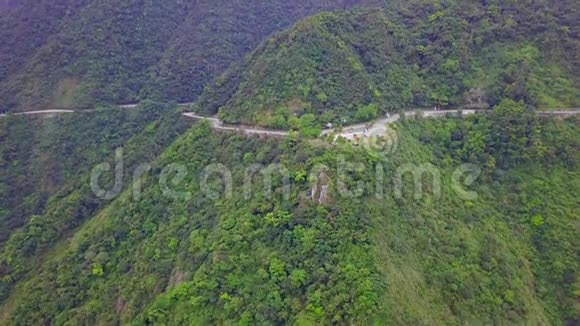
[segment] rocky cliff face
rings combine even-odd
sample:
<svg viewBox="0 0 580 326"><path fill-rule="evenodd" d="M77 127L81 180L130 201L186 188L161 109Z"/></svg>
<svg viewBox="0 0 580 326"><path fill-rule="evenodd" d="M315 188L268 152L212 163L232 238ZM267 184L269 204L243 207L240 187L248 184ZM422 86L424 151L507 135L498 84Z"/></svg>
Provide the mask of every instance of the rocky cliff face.
<svg viewBox="0 0 580 326"><path fill-rule="evenodd" d="M323 171L321 171L318 176L318 177L311 190L311 198L314 203L318 205L325 205L330 202L329 191L330 183L331 181L329 176Z"/></svg>

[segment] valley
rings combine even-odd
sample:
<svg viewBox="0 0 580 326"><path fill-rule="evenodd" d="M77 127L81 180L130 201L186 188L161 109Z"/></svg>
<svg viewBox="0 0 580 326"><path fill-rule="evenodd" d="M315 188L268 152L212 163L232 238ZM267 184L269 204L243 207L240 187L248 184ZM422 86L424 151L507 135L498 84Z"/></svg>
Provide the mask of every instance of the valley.
<svg viewBox="0 0 580 326"><path fill-rule="evenodd" d="M580 2L571 0L407 1L344 0L153 1L73 0L0 0L0 325L580 325L580 69Z"/></svg>

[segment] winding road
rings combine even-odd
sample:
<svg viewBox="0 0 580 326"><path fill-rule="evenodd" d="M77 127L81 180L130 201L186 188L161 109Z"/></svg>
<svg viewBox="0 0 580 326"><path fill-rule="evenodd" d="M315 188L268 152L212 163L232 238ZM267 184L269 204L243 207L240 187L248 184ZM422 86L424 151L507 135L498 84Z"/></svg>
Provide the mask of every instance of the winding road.
<svg viewBox="0 0 580 326"><path fill-rule="evenodd" d="M336 137L342 137L351 140L357 137L371 137L384 135L389 129L388 125L396 122L401 119L401 114L405 115L405 117L412 117L416 116L418 112L422 112L423 117L434 118L439 118L451 115L457 114L461 111L463 116L470 115L477 113L476 110L414 110L390 115L366 124L353 125L342 129L340 132L336 133L334 129L323 130L322 135L326 135L335 132Z"/></svg>
<svg viewBox="0 0 580 326"><path fill-rule="evenodd" d="M415 110L397 114L388 115L372 122L352 125L338 129L326 129L320 134L324 136L334 134L336 139L340 137L350 140L367 137L380 136L386 134L389 129L389 124L394 123L400 120L403 113L407 117L412 117L416 116L418 112L421 112L423 117L430 118L439 118L460 113L464 116L476 114L478 110ZM183 113L184 116L195 119L205 119L211 122L214 129L218 130L235 131L240 133L273 136L285 136L290 133L286 131L274 130L241 125L226 125L216 117L211 117L199 115L192 112ZM540 115L548 115L567 116L580 114L580 109L569 109L571 110L549 111L536 111Z"/></svg>
<svg viewBox="0 0 580 326"><path fill-rule="evenodd" d="M234 131L247 134L252 134L272 136L287 136L290 132L277 130L263 129L259 128L250 126L238 125L225 125L222 121L215 117L211 117L198 115L192 112L183 113L183 115L190 118L199 119L205 119L211 122L213 128L217 130L223 130Z"/></svg>
<svg viewBox="0 0 580 326"><path fill-rule="evenodd" d="M352 125L338 129L331 128L323 130L321 134L322 136L334 134L336 138L341 137L351 140L357 138L380 136L386 134L389 129L388 125L400 120L402 113L407 117L411 117L416 116L418 112L421 112L423 117L432 118L438 118L456 114L460 112L463 116L475 114L481 111L477 110L413 110L398 114L389 114L372 122ZM195 119L205 119L211 122L213 128L217 130L233 131L238 133L280 137L289 135L288 131L275 130L243 125L231 125L225 124L216 117L199 115L193 112L185 112L182 116ZM96 110L41 110L13 113L10 115L17 116L40 115L48 115L72 113L84 113L93 112ZM556 109L547 111L536 111L538 115L545 116L568 116L580 114L580 108L572 108L570 109ZM118 107L125 109L131 109L136 108L139 104L125 104ZM177 105L182 107L191 105L193 103L181 103ZM0 114L0 118L9 115L7 114Z"/></svg>
<svg viewBox="0 0 580 326"><path fill-rule="evenodd" d="M98 111L98 109L84 109L80 110L66 109L52 109L48 110L37 110L21 112L7 113L0 113L0 118L5 117L9 115L14 116L39 115L63 114L64 113L90 113ZM139 104L124 104L122 105L117 105L118 108L125 109L132 109L137 108ZM182 107L189 106L195 103L188 102L186 103L181 103L177 104L178 107Z"/></svg>

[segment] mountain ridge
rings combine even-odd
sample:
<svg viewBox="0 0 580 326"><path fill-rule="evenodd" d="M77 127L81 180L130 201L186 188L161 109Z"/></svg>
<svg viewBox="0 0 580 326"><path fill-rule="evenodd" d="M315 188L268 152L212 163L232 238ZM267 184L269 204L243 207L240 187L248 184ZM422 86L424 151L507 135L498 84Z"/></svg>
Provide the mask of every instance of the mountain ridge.
<svg viewBox="0 0 580 326"><path fill-rule="evenodd" d="M65 0L59 0L58 4L45 4L48 9L63 8L68 14L57 29L46 28L43 24L43 7L26 2L20 8L36 7L31 19L39 22L40 33L31 32L26 35L41 35L42 40L34 45L40 47L32 51L24 36L17 44L5 43L6 57L22 48L23 56L11 56L23 63L12 68L0 79L0 110L6 111L21 110L26 107L53 108L87 107L99 102L106 104L131 103L144 99L160 99L182 101L195 99L206 83L274 31L281 29L301 18L315 12L359 5L376 5L379 1L372 0L340 1L312 1L294 2L254 0L246 3L223 1L201 1L190 3L172 0L159 3L130 3L113 1L87 1L70 6ZM17 34L10 15L0 16L7 37ZM77 11L65 10L79 7ZM22 15L14 15L18 20Z"/></svg>
<svg viewBox="0 0 580 326"><path fill-rule="evenodd" d="M401 324L539 324L574 325L580 322L580 250L578 234L580 139L578 116L540 115L542 108L578 104L577 56L579 2L566 0L555 4L548 0L503 1L410 0L381 3L383 10L349 7L370 1L286 1L213 2L92 0L81 12L49 22L46 33L31 25L21 31L38 42L49 41L14 79L0 81L0 97L21 112L47 104L72 107L80 113L56 115L8 115L0 117L0 298L0 323L10 325L131 325L236 324L240 325ZM288 130L269 138L270 129L251 127L259 136L247 136L239 132L220 132L226 121ZM320 130L330 122L340 135L363 130L377 135L359 146ZM218 114L218 118L192 122L190 110ZM3 0L0 8L14 10L33 1ZM395 113L411 106L428 107L424 115ZM67 0L54 0L53 14L66 12ZM14 63L27 61L30 48L20 47ZM175 105L180 99L194 98L201 91L199 101L186 107ZM40 20L42 10L16 14ZM0 58L11 53L0 44ZM0 11L0 24L9 21ZM125 103L120 108L102 103ZM471 114L477 107L487 114Z"/></svg>
<svg viewBox="0 0 580 326"><path fill-rule="evenodd" d="M298 23L292 28L265 42L242 62L235 65L205 89L194 110L214 114L219 111L222 119L227 122L286 128L297 123L292 115L314 114L321 125L331 122L335 125L367 120L377 115L412 107L450 106L472 108L493 106L506 97L525 102L530 107L569 107L580 104L580 89L573 72L563 69L573 62L563 61L561 65L550 63L540 43L535 43L535 37L527 37L525 28L509 27L516 36L479 46L461 31L448 34L430 31L462 25L463 17L451 17L443 11L437 11L414 29L394 20L382 10L367 9L348 13L340 12L317 15ZM442 39L438 33L457 43L454 50L441 53L430 53L452 41ZM410 39L416 34L418 39L432 43L428 46L408 44ZM500 19L498 30L504 28ZM431 33L436 33L434 41ZM478 10L491 10L484 7Z"/></svg>

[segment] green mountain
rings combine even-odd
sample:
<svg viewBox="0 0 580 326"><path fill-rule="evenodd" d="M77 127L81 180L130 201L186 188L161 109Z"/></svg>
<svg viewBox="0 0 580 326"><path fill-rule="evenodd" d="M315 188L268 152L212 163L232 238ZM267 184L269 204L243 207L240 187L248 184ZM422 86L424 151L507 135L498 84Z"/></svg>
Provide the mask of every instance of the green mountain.
<svg viewBox="0 0 580 326"><path fill-rule="evenodd" d="M60 25L69 18L77 14L89 1L68 0L44 1L28 1L20 0L18 1L4 1L0 2L0 42L0 75L0 82L15 73L24 66L38 48L44 44L52 34L57 33Z"/></svg>
<svg viewBox="0 0 580 326"><path fill-rule="evenodd" d="M535 108L571 107L579 104L577 2L519 1L292 1L56 1L0 0L1 58L10 64L0 68L0 109L12 111L67 106L86 110L65 115L0 115L0 325L200 325L441 324L575 325L580 323L580 242L578 223L580 184L580 137L578 116L539 116ZM318 135L323 124L374 120L381 113L431 106L490 109L486 113L428 118L419 113L390 125L384 135L357 143ZM224 121L295 130L286 137L250 136L234 131L213 130L209 121L191 121L175 103L195 100L190 109L220 116ZM135 109L103 104L141 101ZM381 5L382 9L363 8L317 13L324 10Z"/></svg>
<svg viewBox="0 0 580 326"><path fill-rule="evenodd" d="M283 29L303 17L320 11L349 7L353 5L372 5L379 1L262 1L198 1L192 2L174 1L78 1L59 0L55 1L21 1L7 4L0 15L1 36L0 55L4 66L0 72L0 110L8 111L53 108L93 108L96 102L112 104L133 103L148 97L182 102L195 100L207 82L252 49L273 32Z"/></svg>
<svg viewBox="0 0 580 326"><path fill-rule="evenodd" d="M116 108L101 109L96 112L49 117L34 117L14 116L0 119L0 200L2 204L0 211L0 243L3 255L1 271L4 279L0 288L0 298L4 298L17 280L34 267L35 260L47 250L74 232L74 230L101 209L109 204L110 200L96 197L90 183L93 168L102 163L109 163L114 169L117 164L115 160L117 149L122 149L122 163L125 171L135 169L142 164L154 160L179 134L184 132L189 125L177 112L170 112L171 107L164 104L149 103L129 111ZM104 174L99 181L104 189L111 189L115 181L115 174ZM133 176L123 175L123 182L129 182Z"/></svg>
<svg viewBox="0 0 580 326"><path fill-rule="evenodd" d="M307 19L264 43L243 62L232 67L202 94L196 110L219 114L227 122L253 124L285 129L298 124L292 115L315 114L320 123L366 121L378 114L410 107L440 106L467 107L489 107L508 97L533 107L556 108L578 105L580 101L577 58L571 54L580 50L580 44L573 18L568 12L575 4L550 9L539 18L531 11L518 5L501 7L494 4L436 2L420 6L407 4L396 10L325 13ZM542 8L550 6L545 0Z"/></svg>
<svg viewBox="0 0 580 326"><path fill-rule="evenodd" d="M398 151L296 139L260 139L212 131L206 122L194 127L165 150L142 179L140 197L130 188L33 263L34 273L24 273L3 303L3 322L13 324L34 324L46 322L58 324L170 324L277 323L316 324L327 322L365 324L371 323L530 323L555 324L578 321L578 263L577 236L579 137L577 120L564 121L539 119L515 102L505 100L489 114L457 119L403 121L400 126ZM404 176L402 192L397 196L397 177L400 166L428 164L437 168L440 178L425 176L419 198L410 174ZM284 166L291 181L287 196L283 175L273 170L271 194L264 192L264 175L257 172L250 188L242 188L253 164ZM3 286L10 285L10 272L19 269L22 238L16 236L2 253ZM328 197L323 204L314 203L310 194L320 163L326 166ZM458 184L454 177L460 164L473 163L480 169L474 183ZM169 196L162 181L166 166L181 166L187 173L172 183ZM225 182L223 171L231 173L231 190ZM39 239L37 234L23 239Z"/></svg>

